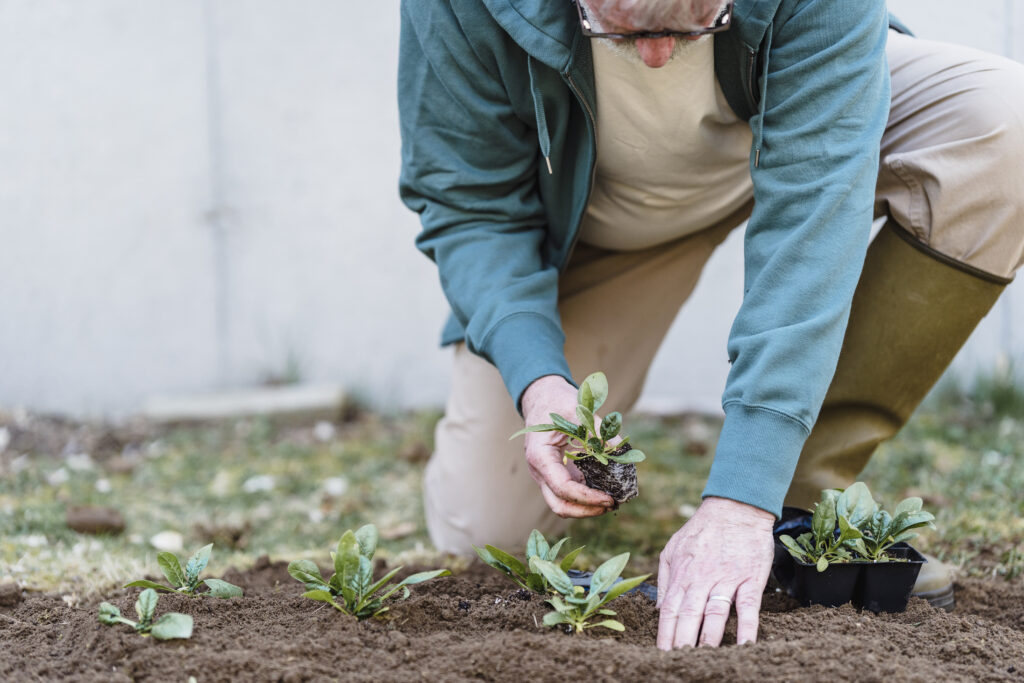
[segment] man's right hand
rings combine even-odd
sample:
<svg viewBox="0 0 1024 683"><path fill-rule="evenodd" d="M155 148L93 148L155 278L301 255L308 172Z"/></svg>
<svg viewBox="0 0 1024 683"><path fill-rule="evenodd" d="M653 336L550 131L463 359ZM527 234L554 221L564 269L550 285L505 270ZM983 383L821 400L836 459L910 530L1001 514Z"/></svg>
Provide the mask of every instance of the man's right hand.
<svg viewBox="0 0 1024 683"><path fill-rule="evenodd" d="M545 500L553 512L562 517L580 518L599 516L613 507L614 502L610 495L585 486L583 474L570 462L563 465L564 449L570 441L566 435L554 431L529 433L525 434L525 455L531 476L540 487ZM576 423L577 390L562 377L555 375L547 375L532 382L523 394L522 405L526 426L551 423L550 413L556 413Z"/></svg>

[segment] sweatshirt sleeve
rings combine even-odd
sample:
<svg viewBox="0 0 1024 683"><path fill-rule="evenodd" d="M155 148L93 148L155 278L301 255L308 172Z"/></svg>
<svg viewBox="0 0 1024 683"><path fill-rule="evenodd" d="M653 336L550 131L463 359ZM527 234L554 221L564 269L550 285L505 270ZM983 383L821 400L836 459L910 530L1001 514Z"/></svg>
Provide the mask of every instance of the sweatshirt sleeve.
<svg viewBox="0 0 1024 683"><path fill-rule="evenodd" d="M744 246L744 299L730 330L728 353L732 365L722 399L726 415L704 497L717 496L748 503L778 516L801 451L818 413L835 370L872 223L880 140L886 123L890 98L886 57L887 15L883 1L786 0L768 31L769 48L760 83L763 110L750 121L760 158L750 157L756 204L746 230Z"/></svg>
<svg viewBox="0 0 1024 683"><path fill-rule="evenodd" d="M548 232L537 186L538 153L535 134L524 113L514 109L501 72L512 63L526 65L526 56L505 37L482 10L453 13L450 3L439 0L406 0L402 2L398 90L402 145L401 198L407 206L420 215L422 229L416 246L437 264L442 287L454 315L464 329L467 348L496 365L517 405L530 381L550 373L572 379L564 353L564 337L557 306L558 269L541 257Z"/></svg>

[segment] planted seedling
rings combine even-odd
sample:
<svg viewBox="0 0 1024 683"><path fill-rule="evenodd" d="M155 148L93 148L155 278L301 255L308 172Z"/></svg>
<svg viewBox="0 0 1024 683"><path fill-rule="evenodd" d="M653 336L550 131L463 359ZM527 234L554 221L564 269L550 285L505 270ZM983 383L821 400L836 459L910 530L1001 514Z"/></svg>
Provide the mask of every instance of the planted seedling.
<svg viewBox="0 0 1024 683"><path fill-rule="evenodd" d="M629 436L620 436L622 428L622 415L618 412L608 413L597 426L596 412L606 401L608 394L608 382L603 372L596 372L587 377L581 384L578 390L576 412L579 425L556 413L549 413L553 423L534 425L523 429L512 435L511 439L530 432L558 432L569 437L569 445L564 449L563 464L572 459L584 475L587 486L609 493L618 504L637 496L638 492L635 464L645 459L645 454L629 445Z"/></svg>
<svg viewBox="0 0 1024 683"><path fill-rule="evenodd" d="M862 538L862 533L851 522L849 518L850 509L844 509L844 514L837 513L837 500L840 493L833 489L827 489L822 492L821 501L816 505L811 522L811 531L801 534L795 539L785 534L778 536L780 540L793 557L807 564L815 564L819 572L825 571L831 563L850 562L853 558L851 552L846 546L847 542ZM835 534L838 522L839 533Z"/></svg>
<svg viewBox="0 0 1024 683"><path fill-rule="evenodd" d="M157 561L163 573L171 585L169 586L146 580L137 580L125 585L125 587L140 587L169 592L175 592L191 595L204 595L221 598L242 597L243 591L239 587L219 579L206 579L201 582L208 588L208 592L198 593L196 591L200 583L199 576L210 560L213 544L208 544L195 552L183 568L179 560L173 553L164 551L157 554Z"/></svg>
<svg viewBox="0 0 1024 683"><path fill-rule="evenodd" d="M397 567L375 582L372 575L372 559L378 543L378 532L374 525L368 524L355 531L347 530L339 541L336 550L331 553L335 571L328 580L324 579L317 565L309 560L298 560L289 564L288 571L292 577L304 584L307 590L302 596L318 601L328 603L338 610L362 620L379 614L390 609L384 603L401 589L402 593L400 599L406 599L410 593L407 586L450 574L449 570L445 569L423 572L411 575L392 587L391 580L403 567Z"/></svg>
<svg viewBox="0 0 1024 683"><path fill-rule="evenodd" d="M535 559L534 564L557 594L546 601L555 609L544 616L543 623L550 627L565 625L578 634L589 628L602 627L621 632L625 630L625 626L616 619L604 619L595 623L589 621L599 616L616 617L616 612L603 606L639 585L651 575L649 574L617 582L629 559L629 553L623 553L612 558L600 566L592 575L589 591L581 586L574 586L566 571L551 561Z"/></svg>
<svg viewBox="0 0 1024 683"><path fill-rule="evenodd" d="M507 552L488 544L483 548L473 547L478 555L485 563L506 575L520 587L543 595L550 591L550 586L546 578L535 565L535 560L544 560L556 563L558 553L564 544L568 541L568 537L562 539L550 546L543 534L534 528L528 539L526 549L526 563L522 562ZM582 546L569 552L558 564L562 571L567 572L584 546Z"/></svg>
<svg viewBox="0 0 1024 683"><path fill-rule="evenodd" d="M109 625L122 623L132 627L135 631L144 636L152 635L156 639L164 640L173 639L186 639L191 637L193 628L193 620L191 616L179 613L168 613L153 621L157 604L159 598L155 589L148 588L141 592L136 602L135 606L139 621L135 622L123 617L118 607L106 602L101 603L99 610L99 622Z"/></svg>

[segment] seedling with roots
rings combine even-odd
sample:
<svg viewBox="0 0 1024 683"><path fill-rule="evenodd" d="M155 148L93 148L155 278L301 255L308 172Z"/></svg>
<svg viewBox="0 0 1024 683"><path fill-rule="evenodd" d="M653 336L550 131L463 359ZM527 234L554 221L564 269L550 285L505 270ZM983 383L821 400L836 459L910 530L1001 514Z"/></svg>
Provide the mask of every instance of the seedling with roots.
<svg viewBox="0 0 1024 683"><path fill-rule="evenodd" d="M157 561L170 586L146 580L139 580L126 584L125 587L139 587L168 592L174 592L191 595L203 595L221 598L241 597L243 593L241 588L220 579L206 579L201 582L207 586L208 592L196 593L200 583L199 576L210 560L213 544L208 544L195 552L183 569L179 560L173 553L164 551L157 554Z"/></svg>
<svg viewBox="0 0 1024 683"><path fill-rule="evenodd" d="M617 411L604 416L597 428L595 413L606 401L608 394L608 382L603 372L597 372L588 376L580 385L577 396L576 414L581 423L577 424L556 413L549 413L553 423L529 426L513 434L510 440L526 433L556 431L570 438L569 446L564 451L563 463L592 458L604 465L613 462L622 464L643 462L645 454L636 449L622 450L628 445L629 437L624 435L615 445L610 442L621 433L623 416Z"/></svg>
<svg viewBox="0 0 1024 683"><path fill-rule="evenodd" d="M130 626L141 635L146 636L152 635L156 639L164 640L171 639L186 639L191 637L193 628L193 620L191 616L179 613L167 613L154 621L154 617L158 599L158 595L154 589L148 588L141 592L136 602L135 606L139 621L135 622L123 617L118 607L106 602L101 603L99 610L99 622L109 625L120 623Z"/></svg>
<svg viewBox="0 0 1024 683"><path fill-rule="evenodd" d="M505 551L488 544L483 548L473 547L482 561L506 575L520 587L543 595L550 591L550 584L535 564L536 560L556 561L558 553L564 544L568 541L568 537L562 539L550 546L543 534L534 528L528 539L526 549L526 562L524 563ZM561 570L567 572L583 548L582 546L569 552L558 564Z"/></svg>
<svg viewBox="0 0 1024 683"><path fill-rule="evenodd" d="M328 580L324 579L315 563L309 560L298 560L289 564L288 571L292 577L304 584L307 590L302 597L330 604L336 609L360 620L375 616L389 610L385 602L401 589L402 593L400 599L407 599L410 593L407 586L450 574L449 570L445 569L423 572L411 575L392 587L389 582L403 567L397 567L375 582L372 575L372 558L376 550L379 536L375 525L368 524L355 531L348 530L341 538L332 556L335 571Z"/></svg>

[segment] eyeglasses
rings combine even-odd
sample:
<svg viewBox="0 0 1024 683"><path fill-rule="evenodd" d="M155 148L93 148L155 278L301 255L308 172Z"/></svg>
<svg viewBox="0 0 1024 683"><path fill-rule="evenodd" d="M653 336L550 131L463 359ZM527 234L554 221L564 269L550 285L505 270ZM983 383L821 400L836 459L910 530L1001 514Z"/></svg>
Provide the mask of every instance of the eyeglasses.
<svg viewBox="0 0 1024 683"><path fill-rule="evenodd" d="M670 30L658 31L640 31L624 33L607 33L594 31L580 0L573 0L576 6L583 35L589 37L605 38L617 40L624 39L676 37L687 38L722 32L730 29L733 10L733 1L728 2L716 19L712 26L692 31L674 31Z"/></svg>

